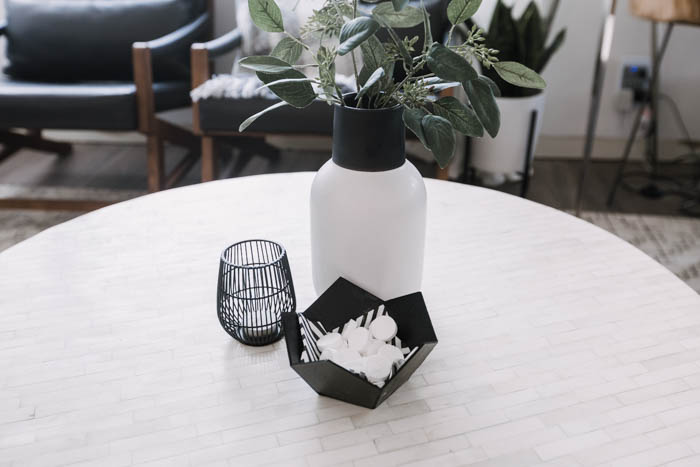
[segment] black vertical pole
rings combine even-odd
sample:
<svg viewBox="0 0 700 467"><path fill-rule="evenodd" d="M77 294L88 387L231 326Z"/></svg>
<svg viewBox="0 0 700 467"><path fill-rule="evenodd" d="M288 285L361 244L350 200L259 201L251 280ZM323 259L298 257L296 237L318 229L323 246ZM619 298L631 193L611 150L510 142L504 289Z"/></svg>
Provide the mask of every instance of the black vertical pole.
<svg viewBox="0 0 700 467"><path fill-rule="evenodd" d="M632 129L628 138L623 155L622 160L618 167L612 188L609 193L606 206L611 207L614 201L618 187L622 180L626 166L630 156L631 149L636 137L641 121L644 108L642 105L639 110ZM674 23L668 23L659 49L653 52L652 74L650 85L650 92L647 98L653 100L652 94L654 89L657 89L660 72L660 67L666 51L674 25ZM652 166L653 172L651 173L655 174L655 168ZM652 141L657 137L653 136ZM656 146L657 142L652 144Z"/></svg>
<svg viewBox="0 0 700 467"><path fill-rule="evenodd" d="M473 172L471 166L471 148L472 138L465 135L464 150L464 165L460 182L467 184L472 184L474 181Z"/></svg>
<svg viewBox="0 0 700 467"><path fill-rule="evenodd" d="M527 195L529 187L530 171L531 159L533 158L535 133L537 123L538 111L534 109L531 113L528 141L526 150L523 177L521 188L521 198L527 198Z"/></svg>
<svg viewBox="0 0 700 467"><path fill-rule="evenodd" d="M592 154L593 145L595 136L606 70L614 34L614 30L617 0L612 0L609 4L610 8L609 13L606 17L601 33L593 80L592 92L586 130L586 136L575 204L575 212L578 217L581 211L582 203L586 180Z"/></svg>

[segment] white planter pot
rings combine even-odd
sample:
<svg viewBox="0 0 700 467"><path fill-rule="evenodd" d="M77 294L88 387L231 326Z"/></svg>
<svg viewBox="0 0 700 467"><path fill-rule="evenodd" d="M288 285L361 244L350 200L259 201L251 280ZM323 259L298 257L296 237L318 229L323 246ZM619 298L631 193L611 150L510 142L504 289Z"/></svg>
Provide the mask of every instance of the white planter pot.
<svg viewBox="0 0 700 467"><path fill-rule="evenodd" d="M316 292L320 295L341 276L384 300L420 291L422 278L426 222L426 193L423 179L414 165L405 160L404 140L405 136L401 108L374 110L335 107L333 157L317 173L311 188L311 233L313 281Z"/></svg>
<svg viewBox="0 0 700 467"><path fill-rule="evenodd" d="M539 137L546 95L543 91L535 96L519 98L497 98L501 116L501 124L499 133L495 139L486 134L481 138L473 138L471 148L471 166L480 171L494 173L502 173L506 174L520 172L524 170L530 128L531 114L534 109L538 112L536 121L533 145L533 156Z"/></svg>

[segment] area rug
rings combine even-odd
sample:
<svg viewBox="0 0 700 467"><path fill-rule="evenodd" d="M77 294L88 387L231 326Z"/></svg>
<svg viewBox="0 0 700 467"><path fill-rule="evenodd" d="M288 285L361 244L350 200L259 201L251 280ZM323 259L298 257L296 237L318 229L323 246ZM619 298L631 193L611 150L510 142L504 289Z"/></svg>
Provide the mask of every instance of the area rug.
<svg viewBox="0 0 700 467"><path fill-rule="evenodd" d="M584 212L583 218L627 241L647 254L666 267L700 293L700 220L680 217L626 214L599 212ZM13 210L0 210L0 251L5 249L50 227L78 216L81 213ZM84 198L100 200L119 201L133 198L145 194L141 192L110 190L55 188L44 188L38 191L33 189L31 196L54 198ZM20 188L0 184L0 197L21 195Z"/></svg>
<svg viewBox="0 0 700 467"><path fill-rule="evenodd" d="M618 236L643 251L678 276L700 294L700 220L686 217L627 214L600 212L583 212L582 217L586 220Z"/></svg>
<svg viewBox="0 0 700 467"><path fill-rule="evenodd" d="M83 213L77 212L48 211L32 210L6 210L0 209L0 252L46 229L74 218ZM17 197L48 199L87 199L99 201L119 202L143 195L146 192L134 191L81 188L50 187L32 188L30 192L26 188L12 185L0 184L0 198Z"/></svg>

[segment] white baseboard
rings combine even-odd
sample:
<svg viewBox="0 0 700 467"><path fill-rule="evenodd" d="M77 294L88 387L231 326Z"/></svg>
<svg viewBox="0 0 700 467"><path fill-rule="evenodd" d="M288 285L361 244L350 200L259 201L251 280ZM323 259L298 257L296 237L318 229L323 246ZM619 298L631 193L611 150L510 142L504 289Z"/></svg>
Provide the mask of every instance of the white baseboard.
<svg viewBox="0 0 700 467"><path fill-rule="evenodd" d="M87 131L48 130L43 133L48 138L63 141L79 143L132 144L145 143L145 138L142 134L135 132L109 132ZM535 154L537 158L554 159L571 159L580 160L583 154L584 136L559 136L541 135ZM280 148L291 149L330 150L331 142L330 137L306 137L275 136L267 138L269 143ZM594 160L605 160L612 161L621 159L626 140L621 138L598 138L595 142L592 156ZM663 140L659 142L661 160L668 160L689 152L688 146L674 140ZM640 139L632 146L631 160L641 160L644 152L644 141ZM426 156L427 151L409 142L406 149L418 156Z"/></svg>
<svg viewBox="0 0 700 467"><path fill-rule="evenodd" d="M582 158L585 139L583 136L555 136L541 135L535 154L538 158L557 159L574 159L578 160ZM621 159L627 140L620 138L597 138L593 148L592 158L596 160L613 161ZM690 152L688 146L674 140L661 140L659 144L660 160L668 160ZM645 149L644 140L638 139L633 145L630 156L631 160L642 160Z"/></svg>

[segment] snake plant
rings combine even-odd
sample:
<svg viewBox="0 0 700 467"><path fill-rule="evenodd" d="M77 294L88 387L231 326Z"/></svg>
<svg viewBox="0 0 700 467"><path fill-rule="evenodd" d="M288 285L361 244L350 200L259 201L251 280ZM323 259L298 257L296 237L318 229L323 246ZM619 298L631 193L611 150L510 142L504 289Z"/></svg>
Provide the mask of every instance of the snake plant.
<svg viewBox="0 0 700 467"><path fill-rule="evenodd" d="M551 43L547 46L547 40L551 32L552 22L559 5L559 0L554 1L547 16L543 17L534 0L530 2L522 15L517 19L513 17L512 7L507 7L502 0L498 0L488 31L484 34L486 47L499 51L498 58L503 61L514 61L522 64L538 73L542 72L555 52L560 48L564 41L566 33L565 28L558 32ZM483 73L497 83L504 97L523 97L532 95L541 91L511 85L501 78L493 67L489 68L484 67Z"/></svg>

